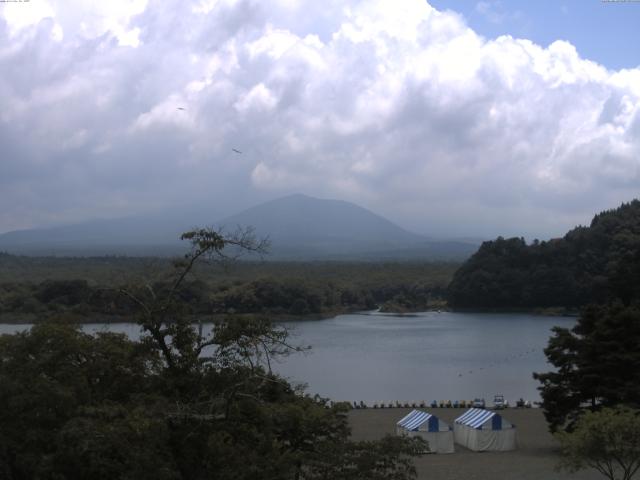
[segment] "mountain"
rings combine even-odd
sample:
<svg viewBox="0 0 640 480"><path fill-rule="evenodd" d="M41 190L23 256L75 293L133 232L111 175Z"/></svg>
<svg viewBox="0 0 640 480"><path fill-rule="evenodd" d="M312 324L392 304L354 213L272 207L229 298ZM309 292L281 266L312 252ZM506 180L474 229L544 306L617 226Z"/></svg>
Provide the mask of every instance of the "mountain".
<svg viewBox="0 0 640 480"><path fill-rule="evenodd" d="M220 216L212 217L202 211L175 211L141 216L111 219L92 220L76 224L14 231L0 235L0 250L18 254L72 256L108 255L165 256L182 252L185 247L179 239L180 234L196 225L210 224Z"/></svg>
<svg viewBox="0 0 640 480"><path fill-rule="evenodd" d="M588 227L580 226L570 231L562 238L528 244L521 238L499 239L483 243L477 252L466 261L456 273L448 288L449 302L455 308L521 309L549 307L579 308L589 303L604 303L618 299L626 304L640 303L640 201L634 200L617 208L597 214Z"/></svg>
<svg viewBox="0 0 640 480"><path fill-rule="evenodd" d="M466 258L475 249L474 245L465 242L445 241L434 241L406 230L386 219L362 207L346 201L314 198L306 195L296 194L263 203L220 221L219 226L231 231L236 226L251 225L258 236L268 236L272 244L270 257L277 259L296 260L308 259L327 260L406 260L419 258L440 259Z"/></svg>
<svg viewBox="0 0 640 480"><path fill-rule="evenodd" d="M272 200L227 217L214 224L230 232L241 226L252 226L259 237L268 236L272 244L268 259L279 260L362 260L461 259L470 255L477 245L462 241L435 241L408 231L369 210L345 201L320 199L298 194ZM44 255L99 255L104 254L165 255L182 253L185 247L177 239L180 233L196 225L210 225L212 220L187 221L184 216L174 219L157 216L87 222L69 226L11 232L0 236L0 251Z"/></svg>
<svg viewBox="0 0 640 480"><path fill-rule="evenodd" d="M397 249L425 241L425 238L405 230L386 219L352 203L344 201L319 199L300 194L296 194L264 203L222 220L219 224L229 229L239 225L251 225L259 236L268 236L276 249L284 251L302 250L310 252L337 254L376 250Z"/></svg>

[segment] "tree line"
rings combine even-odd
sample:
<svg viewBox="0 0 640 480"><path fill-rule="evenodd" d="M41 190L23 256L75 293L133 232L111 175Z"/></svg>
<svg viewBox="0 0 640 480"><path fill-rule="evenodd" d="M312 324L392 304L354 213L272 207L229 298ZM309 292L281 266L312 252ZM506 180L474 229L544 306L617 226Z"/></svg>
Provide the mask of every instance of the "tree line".
<svg viewBox="0 0 640 480"><path fill-rule="evenodd" d="M617 298L627 305L640 300L640 201L634 200L617 208L597 214L588 227L578 227L568 232L564 237L541 242L536 240L529 244L522 238L505 239L500 237L493 241L483 243L477 252L457 270L448 288L448 301L453 308L518 309L561 307L575 310L590 303L605 304Z"/></svg>
<svg viewBox="0 0 640 480"><path fill-rule="evenodd" d="M344 312L373 309L382 305L388 310L401 311L427 309L438 302L443 302L446 294L446 285L455 267L448 264L437 264L422 266L418 269L415 265L399 264L377 267L386 275L371 276L369 265L346 265L336 266L336 277L308 274L304 276L295 273L296 265L292 265L293 274L287 275L285 266L279 266L279 276L264 275L253 278L239 275L235 278L209 277L205 274L184 281L179 293L187 314L198 316L220 315L240 313L278 316L331 315ZM136 305L120 292L134 282L132 274L120 284L113 282L101 284L85 279L48 279L38 283L22 282L0 282L0 318L6 321L32 322L63 314L74 314L79 321L104 321L129 318L136 313ZM161 294L172 286L165 276L146 283ZM267 273L273 273L273 266L266 265ZM245 266L240 265L229 268L242 270Z"/></svg>

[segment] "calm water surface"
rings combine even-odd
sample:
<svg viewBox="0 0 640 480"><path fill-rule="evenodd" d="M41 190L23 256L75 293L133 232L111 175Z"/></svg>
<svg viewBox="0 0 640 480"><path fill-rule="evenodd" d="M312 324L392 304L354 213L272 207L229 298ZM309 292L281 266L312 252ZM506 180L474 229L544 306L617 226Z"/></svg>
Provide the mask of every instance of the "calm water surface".
<svg viewBox="0 0 640 480"><path fill-rule="evenodd" d="M550 369L543 352L554 325L571 327L576 319L525 315L503 314L444 313L429 312L409 317L397 317L377 315L342 315L332 319L314 322L290 322L285 325L293 330L297 343L313 345L311 353L303 356L299 355L288 359L278 367L279 371L293 380L306 381L310 390L335 399L372 401L413 400L470 399L480 396L490 400L497 393L503 393L506 399L513 402L520 397L533 400L538 400L537 383L532 377L533 371L546 371Z"/></svg>
<svg viewBox="0 0 640 480"><path fill-rule="evenodd" d="M531 372L550 370L543 352L554 325L570 327L575 323L575 319L516 314L439 313L428 312L409 316L396 317L377 314L341 315L328 320L285 322L285 326L292 331L294 345L312 345L310 353L293 355L277 363L274 368L294 382L307 382L309 391L337 400L390 401L407 401L485 398L490 401L495 393L502 393L511 403L520 397L536 401L539 397ZM92 325L82 327L89 332L108 330L123 332L133 338L139 337L139 327L134 324ZM0 325L0 333L9 333L24 329L29 326Z"/></svg>

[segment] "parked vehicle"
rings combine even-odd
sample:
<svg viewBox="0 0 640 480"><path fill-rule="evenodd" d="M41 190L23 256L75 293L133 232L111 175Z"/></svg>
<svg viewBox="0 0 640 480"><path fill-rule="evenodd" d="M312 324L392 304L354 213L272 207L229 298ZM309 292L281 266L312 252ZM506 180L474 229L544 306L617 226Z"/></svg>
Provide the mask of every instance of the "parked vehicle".
<svg viewBox="0 0 640 480"><path fill-rule="evenodd" d="M496 394L493 401L494 407L495 410L503 409L506 407L506 403L502 394Z"/></svg>

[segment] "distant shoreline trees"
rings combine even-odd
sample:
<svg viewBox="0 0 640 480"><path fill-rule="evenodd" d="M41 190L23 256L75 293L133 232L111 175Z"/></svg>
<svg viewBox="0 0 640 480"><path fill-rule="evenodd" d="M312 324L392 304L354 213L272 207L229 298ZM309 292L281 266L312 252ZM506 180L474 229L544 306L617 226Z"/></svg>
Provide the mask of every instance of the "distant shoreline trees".
<svg viewBox="0 0 640 480"><path fill-rule="evenodd" d="M326 264L272 263L259 264L255 263L236 263L225 278L222 268L196 269L196 274L183 281L180 293L185 313L194 317L229 314L261 314L283 318L288 316L316 318L354 311L372 309L386 304L385 308L415 311L426 310L436 302L443 303L446 295L446 286L457 266L453 264L375 264L353 263ZM131 298L119 294L118 290L143 277L144 271L137 263L139 259L130 259L131 271L99 284L91 277L108 268L86 259L65 259L65 267L48 266L47 260L38 259L37 266L31 267L35 260L27 259L25 268L33 268L34 276L55 275L64 277L32 282L12 282L0 283L0 321L30 323L58 315L75 316L78 322L103 322L111 318L117 321L129 321L137 310ZM145 282L157 292L165 292L172 287L165 273ZM83 267L87 272L82 279L73 278ZM117 268L124 269L126 262L120 259ZM3 261L10 264L13 258L0 259L0 270ZM61 268L69 268L70 274L62 275ZM164 267L156 271L163 272L168 269Z"/></svg>

